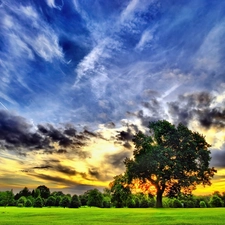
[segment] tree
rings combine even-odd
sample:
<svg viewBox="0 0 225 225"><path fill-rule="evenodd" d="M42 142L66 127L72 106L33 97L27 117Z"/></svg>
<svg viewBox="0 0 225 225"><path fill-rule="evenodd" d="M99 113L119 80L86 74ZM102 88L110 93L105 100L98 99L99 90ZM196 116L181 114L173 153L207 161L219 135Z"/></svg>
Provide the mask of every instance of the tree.
<svg viewBox="0 0 225 225"><path fill-rule="evenodd" d="M111 191L112 194L110 195L112 196L111 200L115 207L120 208L125 206L127 201L127 200L131 194L130 188L129 187L126 182L126 178L122 175L121 174L119 175L114 177L114 181L110 183Z"/></svg>
<svg viewBox="0 0 225 225"><path fill-rule="evenodd" d="M69 207L70 206L71 198L69 196L65 195L66 196L63 196L61 200L59 205L61 205L59 206L66 208L64 207Z"/></svg>
<svg viewBox="0 0 225 225"><path fill-rule="evenodd" d="M89 192L87 205L90 206L103 207L103 196L101 192L97 189L92 189L94 190L90 190Z"/></svg>
<svg viewBox="0 0 225 225"><path fill-rule="evenodd" d="M27 197L26 198L31 195L31 193L27 187L24 187L20 192L16 194L14 198L16 199L14 200L18 200L21 196Z"/></svg>
<svg viewBox="0 0 225 225"><path fill-rule="evenodd" d="M223 207L224 205L222 200L218 195L214 195L210 198L209 205L212 207Z"/></svg>
<svg viewBox="0 0 225 225"><path fill-rule="evenodd" d="M38 197L34 200L34 202L33 207L42 208L44 204L43 201L43 200L40 196Z"/></svg>
<svg viewBox="0 0 225 225"><path fill-rule="evenodd" d="M156 207L162 207L162 197L165 192L169 192L173 186L174 187L172 192L179 191L189 193L199 184L207 185L211 184L211 179L216 171L214 168L209 168L210 155L209 144L206 142L204 137L197 132L193 132L184 125L180 124L176 127L167 121L163 120L149 123L150 135L146 135L141 132L138 133L134 138L135 149L133 153L133 159L126 158L125 162L126 169L125 173L128 179L128 183L131 183L133 178L138 178L144 181L142 182L150 181L152 185L156 188Z"/></svg>
<svg viewBox="0 0 225 225"><path fill-rule="evenodd" d="M46 199L46 204L44 205L49 206L52 207L50 206L55 206L56 200L57 199L53 196L49 196L47 200Z"/></svg>
<svg viewBox="0 0 225 225"><path fill-rule="evenodd" d="M72 197L70 205L70 208L79 208L81 205L80 201L77 195L75 193Z"/></svg>
<svg viewBox="0 0 225 225"><path fill-rule="evenodd" d="M42 198L47 199L50 195L50 189L45 186L46 185L43 185L39 186L36 188L40 190L40 194Z"/></svg>

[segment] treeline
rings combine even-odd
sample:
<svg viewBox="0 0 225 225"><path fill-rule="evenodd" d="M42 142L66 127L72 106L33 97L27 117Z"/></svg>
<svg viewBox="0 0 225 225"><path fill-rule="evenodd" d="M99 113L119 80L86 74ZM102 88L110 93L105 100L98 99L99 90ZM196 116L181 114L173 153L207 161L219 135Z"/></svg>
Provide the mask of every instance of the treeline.
<svg viewBox="0 0 225 225"><path fill-rule="evenodd" d="M26 187L18 193L14 195L13 191L6 191L0 192L0 206L35 207L59 207L78 208L82 206L92 206L104 208L116 207L119 208L125 207L132 208L144 208L155 207L156 203L155 197L151 195L146 195L141 193L135 194L127 193L123 191L117 192L113 192L109 189L105 188L102 193L97 189L88 190L81 195L76 195L65 194L61 191L55 191L51 193L49 189L43 185L38 187L34 190L32 192ZM221 193L217 191L212 194L213 195L203 196L185 195L181 194L175 198L163 197L163 207L168 208L196 208L217 207L221 207L225 206L225 192Z"/></svg>

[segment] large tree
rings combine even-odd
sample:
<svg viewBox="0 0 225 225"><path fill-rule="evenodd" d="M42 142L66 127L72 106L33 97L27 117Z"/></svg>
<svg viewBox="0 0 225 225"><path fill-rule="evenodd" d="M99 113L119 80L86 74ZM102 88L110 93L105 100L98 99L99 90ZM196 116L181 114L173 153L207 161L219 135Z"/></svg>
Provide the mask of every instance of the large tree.
<svg viewBox="0 0 225 225"><path fill-rule="evenodd" d="M135 149L133 153L133 158L125 160L126 172L125 174L128 178L128 182L131 182L135 177L140 179L144 182L149 180L156 189L157 200L156 203L156 207L162 207L162 197L165 192L171 191L171 189L179 191L192 191L198 184L211 185L210 181L216 171L214 168L209 168L210 154L209 145L203 136L197 132L190 131L185 125L180 124L176 127L167 121L161 121L151 122L149 125L150 135L146 135L140 132L135 135L134 139Z"/></svg>

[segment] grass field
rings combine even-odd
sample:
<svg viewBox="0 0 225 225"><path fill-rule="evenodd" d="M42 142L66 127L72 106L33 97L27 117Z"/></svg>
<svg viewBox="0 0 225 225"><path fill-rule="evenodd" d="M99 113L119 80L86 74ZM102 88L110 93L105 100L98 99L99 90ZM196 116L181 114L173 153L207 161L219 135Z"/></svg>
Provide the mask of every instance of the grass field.
<svg viewBox="0 0 225 225"><path fill-rule="evenodd" d="M81 208L77 209L61 208L32 208L0 207L0 225L50 225L48 224L57 225L97 225L101 224L106 225L120 225L129 224L133 225L156 224L186 225L191 224L197 225L202 224L217 225L215 224L225 225L225 208L192 209L143 209L130 209L126 208L118 209L113 208L109 209L91 208Z"/></svg>

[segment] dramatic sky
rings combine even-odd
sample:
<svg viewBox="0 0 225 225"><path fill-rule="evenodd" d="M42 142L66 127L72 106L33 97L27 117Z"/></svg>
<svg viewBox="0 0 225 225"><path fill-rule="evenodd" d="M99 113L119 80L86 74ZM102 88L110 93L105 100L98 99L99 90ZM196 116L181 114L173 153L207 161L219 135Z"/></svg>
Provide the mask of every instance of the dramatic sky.
<svg viewBox="0 0 225 225"><path fill-rule="evenodd" d="M101 188L106 187L113 178L124 171L123 159L131 156L133 151L132 136L139 130L146 131L149 121L165 119L174 124L181 122L191 129L203 134L211 145L211 166L215 166L218 170L211 187L203 189L199 187L197 193L210 193L214 190L224 191L225 179L225 70L224 66L225 56L225 1L217 0L103 0L0 0L0 166L0 189L21 189L26 186L31 189L44 184L52 190L61 189L67 192L83 192L94 187Z"/></svg>

